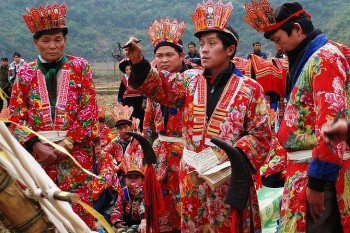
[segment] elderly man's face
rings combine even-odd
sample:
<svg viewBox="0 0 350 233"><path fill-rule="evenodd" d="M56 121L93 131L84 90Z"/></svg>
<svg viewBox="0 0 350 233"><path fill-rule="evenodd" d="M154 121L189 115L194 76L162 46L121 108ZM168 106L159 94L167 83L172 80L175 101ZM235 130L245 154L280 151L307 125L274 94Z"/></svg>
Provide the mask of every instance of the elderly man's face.
<svg viewBox="0 0 350 233"><path fill-rule="evenodd" d="M56 61L60 58L61 58L65 50L65 46L67 41L67 37L63 35L63 32L57 32L59 33L49 34L45 34L39 37L38 39L34 39L34 43L38 50L40 55L48 62L52 62Z"/></svg>

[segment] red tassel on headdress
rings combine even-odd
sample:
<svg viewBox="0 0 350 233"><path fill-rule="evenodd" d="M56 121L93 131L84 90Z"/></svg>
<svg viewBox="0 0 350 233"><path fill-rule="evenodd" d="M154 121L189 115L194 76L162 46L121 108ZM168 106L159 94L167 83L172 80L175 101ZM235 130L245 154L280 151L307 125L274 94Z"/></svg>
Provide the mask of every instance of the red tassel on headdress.
<svg viewBox="0 0 350 233"><path fill-rule="evenodd" d="M232 219L231 222L231 233L239 233L239 223L240 225L239 221L238 210L233 208L231 210Z"/></svg>
<svg viewBox="0 0 350 233"><path fill-rule="evenodd" d="M143 187L145 207L145 215L147 226L146 232L149 233L152 228L152 232L159 232L158 219L160 215L164 210L164 205L161 187L159 182L157 180L155 172L152 164L147 164L145 175L144 183Z"/></svg>

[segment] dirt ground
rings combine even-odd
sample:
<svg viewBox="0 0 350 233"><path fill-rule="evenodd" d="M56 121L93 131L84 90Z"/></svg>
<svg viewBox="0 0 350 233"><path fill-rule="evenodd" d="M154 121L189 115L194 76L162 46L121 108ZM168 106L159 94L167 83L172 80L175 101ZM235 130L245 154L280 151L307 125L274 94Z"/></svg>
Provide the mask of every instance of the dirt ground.
<svg viewBox="0 0 350 233"><path fill-rule="evenodd" d="M106 107L106 124L111 127L115 126L114 125L114 122L112 114L113 107L117 104L117 98L120 82L118 81L102 80L100 80L95 82L97 97L97 102L98 106L102 106Z"/></svg>

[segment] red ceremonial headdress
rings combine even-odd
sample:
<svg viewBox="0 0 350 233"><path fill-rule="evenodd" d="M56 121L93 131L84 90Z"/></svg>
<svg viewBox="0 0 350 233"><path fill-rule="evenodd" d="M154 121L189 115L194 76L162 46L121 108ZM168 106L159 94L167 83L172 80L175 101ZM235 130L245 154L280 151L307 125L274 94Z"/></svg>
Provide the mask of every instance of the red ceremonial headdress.
<svg viewBox="0 0 350 233"><path fill-rule="evenodd" d="M37 9L33 6L30 8L26 8L28 12L24 15L22 15L24 20L31 32L35 35L48 30L59 29L65 31L65 35L68 31L66 25L67 5L63 2L60 6L56 2L51 5L47 3L45 8L41 4Z"/></svg>
<svg viewBox="0 0 350 233"><path fill-rule="evenodd" d="M244 21L252 27L258 32L264 32L264 33L278 29L283 25L293 19L303 17L307 17L311 18L311 15L304 10L300 4L296 2L288 3L283 4L274 10L272 8L270 4L267 0L261 0L258 2L251 0L251 6L247 3L244 4L244 8L247 14L243 19Z"/></svg>
<svg viewBox="0 0 350 233"><path fill-rule="evenodd" d="M123 167L125 168L125 176L134 175L136 175L144 177L144 174L146 166L143 163L143 158L134 154L131 154L125 153L121 160L122 166ZM140 149L141 151L141 146Z"/></svg>
<svg viewBox="0 0 350 233"><path fill-rule="evenodd" d="M133 107L132 106L130 107L126 105L126 106L121 105L123 104L118 103L113 109L112 114L115 122L115 126L116 126L127 123L131 125L132 124L131 117L133 111Z"/></svg>
<svg viewBox="0 0 350 233"><path fill-rule="evenodd" d="M106 108L102 106L99 106L98 109L98 118L103 118L104 120L105 116Z"/></svg>
<svg viewBox="0 0 350 233"><path fill-rule="evenodd" d="M230 1L225 6L220 0L214 4L212 0L208 0L206 3L198 4L194 14L192 14L192 19L194 24L195 32L194 36L199 37L202 32L213 31L221 31L227 33L231 37L238 43L238 38L229 30L226 27L230 17L233 11L233 7Z"/></svg>
<svg viewBox="0 0 350 233"><path fill-rule="evenodd" d="M183 21L179 23L176 18L172 21L170 21L168 17L164 19L160 19L160 21L155 20L148 30L149 37L151 41L151 42L155 48L154 51L155 51L161 46L166 46L166 45L174 47L174 44L181 52L183 49L183 43L182 45L181 37L184 32L186 27L184 21Z"/></svg>

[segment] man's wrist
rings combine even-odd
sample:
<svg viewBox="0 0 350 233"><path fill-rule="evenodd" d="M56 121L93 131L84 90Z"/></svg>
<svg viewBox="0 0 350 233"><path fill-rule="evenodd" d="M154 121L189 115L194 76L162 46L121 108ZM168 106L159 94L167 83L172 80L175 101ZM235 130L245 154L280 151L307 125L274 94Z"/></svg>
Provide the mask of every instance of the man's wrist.
<svg viewBox="0 0 350 233"><path fill-rule="evenodd" d="M308 182L307 187L315 191L320 192L324 192L324 187L327 181L325 180L319 179L312 177L308 177Z"/></svg>

